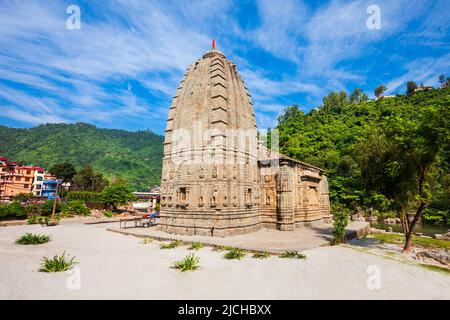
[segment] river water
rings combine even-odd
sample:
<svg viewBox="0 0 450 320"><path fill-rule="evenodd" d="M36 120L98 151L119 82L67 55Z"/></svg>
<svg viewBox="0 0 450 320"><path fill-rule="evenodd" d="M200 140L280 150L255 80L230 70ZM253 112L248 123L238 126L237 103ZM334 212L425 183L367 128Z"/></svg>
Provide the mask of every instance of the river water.
<svg viewBox="0 0 450 320"><path fill-rule="evenodd" d="M444 226L433 226L417 224L414 229L414 232L418 232L428 236L432 236L435 234L445 234L449 228L450 227ZM371 226L374 228L385 230L390 227L392 228L393 232L398 232L402 233L403 232L401 224L389 224L382 222L370 222Z"/></svg>

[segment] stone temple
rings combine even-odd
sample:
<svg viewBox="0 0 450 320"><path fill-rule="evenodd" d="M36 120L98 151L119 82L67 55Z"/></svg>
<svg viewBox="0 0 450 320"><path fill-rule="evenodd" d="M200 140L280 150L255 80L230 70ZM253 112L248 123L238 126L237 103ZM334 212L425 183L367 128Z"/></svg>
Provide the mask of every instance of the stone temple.
<svg viewBox="0 0 450 320"><path fill-rule="evenodd" d="M330 211L327 179L322 169L293 159L266 148L259 142L251 97L234 64L221 52L216 50L213 41L213 47L187 69L170 107L165 134L163 166L161 189L161 214L159 225L161 230L171 233L194 235L225 236L252 232L262 228L268 228L288 231L322 222L330 217Z"/></svg>

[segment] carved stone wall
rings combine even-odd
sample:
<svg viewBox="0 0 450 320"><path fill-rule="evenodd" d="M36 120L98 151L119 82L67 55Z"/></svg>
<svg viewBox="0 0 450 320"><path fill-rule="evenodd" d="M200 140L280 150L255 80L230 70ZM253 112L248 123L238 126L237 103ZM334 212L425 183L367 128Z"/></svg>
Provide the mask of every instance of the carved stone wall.
<svg viewBox="0 0 450 320"><path fill-rule="evenodd" d="M263 165L259 159L254 110L249 93L234 64L227 60L221 51L211 50L189 67L183 78L170 106L165 134L163 167L161 187L161 218L158 224L162 230L172 233L194 235L225 236L255 231L263 227L289 231L302 224L320 220L324 215L329 213L328 185L321 169L286 158L276 161L277 166Z"/></svg>

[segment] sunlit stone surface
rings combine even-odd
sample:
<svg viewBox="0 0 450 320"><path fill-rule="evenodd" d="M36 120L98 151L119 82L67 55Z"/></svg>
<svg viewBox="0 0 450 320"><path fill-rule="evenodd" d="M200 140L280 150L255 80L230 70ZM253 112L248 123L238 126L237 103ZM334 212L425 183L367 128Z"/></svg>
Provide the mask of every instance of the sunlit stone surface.
<svg viewBox="0 0 450 320"><path fill-rule="evenodd" d="M252 232L263 227L285 231L323 221L329 217L328 183L321 169L289 158L278 153L267 150L258 142L253 105L246 86L237 71L236 66L219 51L213 49L189 67L177 90L170 108L165 135L163 167L161 190L161 217L159 225L162 230L172 233L223 236Z"/></svg>

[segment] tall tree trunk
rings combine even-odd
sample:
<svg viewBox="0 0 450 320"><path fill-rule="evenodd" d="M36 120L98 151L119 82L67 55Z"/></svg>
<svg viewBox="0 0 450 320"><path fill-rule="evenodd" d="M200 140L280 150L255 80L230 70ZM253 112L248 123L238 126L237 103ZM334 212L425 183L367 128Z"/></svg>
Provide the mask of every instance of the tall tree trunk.
<svg viewBox="0 0 450 320"><path fill-rule="evenodd" d="M405 217L406 210L406 206L402 204L401 207L398 212L397 215L400 220L402 225L402 229L405 236L405 238L409 230L409 225L406 220Z"/></svg>
<svg viewBox="0 0 450 320"><path fill-rule="evenodd" d="M422 214L422 212L425 206L425 202L421 201L421 202L411 223L409 226L409 230L408 231L405 235L406 235L406 239L405 244L403 251L404 252L406 253L411 251L412 247L412 237L415 225L420 218Z"/></svg>
<svg viewBox="0 0 450 320"><path fill-rule="evenodd" d="M420 168L420 175L418 183L418 194L421 198L419 206L411 223L409 226L408 234L407 232L406 237L405 245L403 251L404 252L406 253L411 251L412 247L412 237L415 225L416 225L422 214L422 212L426 204L427 203L423 200L425 177L426 179L426 169L424 168Z"/></svg>

